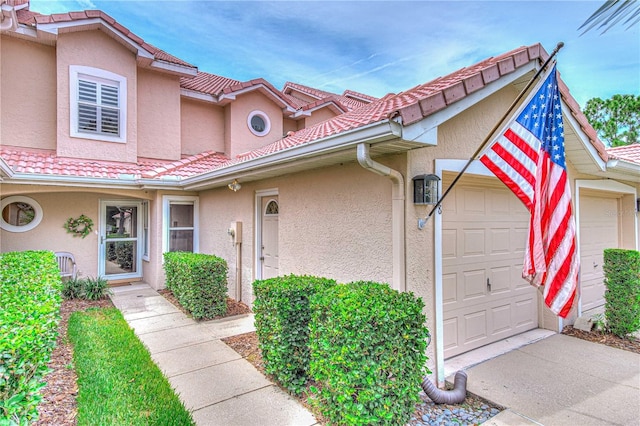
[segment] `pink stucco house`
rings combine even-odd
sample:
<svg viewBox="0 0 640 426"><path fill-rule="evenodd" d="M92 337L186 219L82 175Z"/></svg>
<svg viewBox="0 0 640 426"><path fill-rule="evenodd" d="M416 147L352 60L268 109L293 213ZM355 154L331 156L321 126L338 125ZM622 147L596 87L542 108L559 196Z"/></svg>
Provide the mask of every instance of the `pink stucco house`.
<svg viewBox="0 0 640 426"><path fill-rule="evenodd" d="M349 90L337 95L291 82L279 89L262 79L243 82L205 72L149 44L102 11L42 15L30 10L28 0L11 0L2 5L0 115L1 251L40 249L73 252L81 275L106 277L113 283L143 281L155 288L163 288L162 254L169 250L188 250L216 254L229 262L229 295L252 304L252 281L280 274L309 274L334 278L340 281L376 280L424 298L433 341L428 354L440 382L448 358L538 327L558 331L564 324L544 307L539 293L519 277L529 216L518 200L480 164L474 163L433 218L420 230L417 223L432 207L413 203L413 177L429 174L438 175L440 189L446 188L548 53L539 45L520 47L411 89L379 99ZM610 247L638 248L637 197L640 180L640 155L616 149L608 153L584 117L567 87L563 87L565 140L582 263L579 300L569 322L584 311L603 305L602 249ZM62 228L66 220L85 215L95 223L90 235L78 239Z"/></svg>

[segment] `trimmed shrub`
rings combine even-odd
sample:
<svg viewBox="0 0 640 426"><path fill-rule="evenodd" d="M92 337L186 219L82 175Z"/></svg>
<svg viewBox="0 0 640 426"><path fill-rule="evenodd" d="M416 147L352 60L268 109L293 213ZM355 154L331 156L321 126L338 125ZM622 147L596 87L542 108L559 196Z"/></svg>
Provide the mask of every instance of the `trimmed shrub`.
<svg viewBox="0 0 640 426"><path fill-rule="evenodd" d="M309 276L300 276L290 275L254 282L253 287L256 298L254 302L255 324L266 372L272 376L284 387L297 394L303 390L308 380L309 360L309 331L308 326L311 316L308 299L316 293L336 284L334 280Z"/></svg>
<svg viewBox="0 0 640 426"><path fill-rule="evenodd" d="M166 276L166 287L172 291L182 306L190 312L195 319L211 318L226 314L227 308L226 300L227 296L227 264L225 260L213 255L185 252L169 252L164 254L164 268Z"/></svg>
<svg viewBox="0 0 640 426"><path fill-rule="evenodd" d="M614 249L604 249L604 266L606 291L605 292L605 310L606 326L609 331L617 336L624 337L640 329L640 252L634 250Z"/></svg>
<svg viewBox="0 0 640 426"><path fill-rule="evenodd" d="M46 251L0 253L0 424L30 424L38 418L37 406L41 399L39 391L45 385L43 378L48 372L47 364L56 343L61 299L61 281L54 253Z"/></svg>
<svg viewBox="0 0 640 426"><path fill-rule="evenodd" d="M371 282L357 282L352 284L335 286L322 293L317 293L311 300L312 318L310 324L310 338L311 348L310 371L312 378L318 383L318 388L313 387L314 396L311 400L331 423L351 425L406 425L415 411L415 405L419 400L420 385L424 374L428 373L425 364L427 359L425 354L428 331L424 325L423 302L411 293L401 293L391 289L388 285Z"/></svg>

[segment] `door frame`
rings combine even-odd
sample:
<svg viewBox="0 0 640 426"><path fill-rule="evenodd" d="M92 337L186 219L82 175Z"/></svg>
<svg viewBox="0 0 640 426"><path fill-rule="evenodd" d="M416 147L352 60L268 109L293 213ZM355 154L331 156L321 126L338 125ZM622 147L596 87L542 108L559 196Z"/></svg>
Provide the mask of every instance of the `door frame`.
<svg viewBox="0 0 640 426"><path fill-rule="evenodd" d="M603 180L575 179L575 190L574 203L575 211L574 216L576 223L576 242L580 259L581 257L581 248L580 221L581 216L580 203L580 197L581 189L595 190L612 194L619 194L621 199L624 195L632 196L634 210L632 214L626 211L623 206L619 205L619 214L617 215L618 225L618 232L619 246L624 246L638 250L638 224L636 207L637 193L635 188L611 179ZM633 217L634 225L634 232L631 244L621 239L623 224L623 220L629 217ZM578 290L578 317L582 315L582 300L581 283L579 283Z"/></svg>
<svg viewBox="0 0 640 426"><path fill-rule="evenodd" d="M98 276L103 277L111 281L126 279L135 279L142 278L143 274L142 269L142 262L144 247L144 238L142 230L142 207L143 201L139 200L121 199L106 199L100 201L99 212L98 247ZM105 267L106 253L106 209L109 205L120 205L135 206L137 210L137 220L136 229L138 230L136 238L136 266L137 264L136 272L120 274L106 275Z"/></svg>
<svg viewBox="0 0 640 426"><path fill-rule="evenodd" d="M256 280L263 279L261 255L262 239L262 199L280 195L277 187L269 189L256 191L255 196L255 232L254 243L254 276Z"/></svg>

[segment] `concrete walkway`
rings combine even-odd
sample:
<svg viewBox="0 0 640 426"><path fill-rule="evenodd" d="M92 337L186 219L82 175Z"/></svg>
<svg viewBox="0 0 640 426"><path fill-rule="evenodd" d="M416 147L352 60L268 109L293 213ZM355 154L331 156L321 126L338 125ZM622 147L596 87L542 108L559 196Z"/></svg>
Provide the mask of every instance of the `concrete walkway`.
<svg viewBox="0 0 640 426"><path fill-rule="evenodd" d="M640 355L568 336L536 330L533 337L536 341L505 353L500 346L509 342L501 342L495 354L489 360L468 365L468 391L507 409L483 424L491 426L534 425L558 426L571 425L640 425ZM313 415L296 401L268 380L220 339L254 330L252 314L220 320L201 322L192 320L146 284L113 288L112 301L149 350L153 359L165 374L198 425L240 426L258 424L262 426L309 426L318 424ZM455 358L448 363L456 367ZM491 349L491 345L483 350L485 354Z"/></svg>
<svg viewBox="0 0 640 426"><path fill-rule="evenodd" d="M468 377L468 391L499 405L508 408L484 424L489 426L524 425L545 425L549 426L580 425L640 425L640 355L630 352L560 334L555 334L549 337L499 356L467 369Z"/></svg>
<svg viewBox="0 0 640 426"><path fill-rule="evenodd" d="M153 359L164 373L184 404L192 413L198 426L213 425L238 426L257 424L264 426L310 426L318 423L309 411L267 379L237 353L219 339L253 331L253 315L236 316L230 319L197 322L187 316L146 284L137 284L132 286L114 287L111 299L140 339L148 349Z"/></svg>

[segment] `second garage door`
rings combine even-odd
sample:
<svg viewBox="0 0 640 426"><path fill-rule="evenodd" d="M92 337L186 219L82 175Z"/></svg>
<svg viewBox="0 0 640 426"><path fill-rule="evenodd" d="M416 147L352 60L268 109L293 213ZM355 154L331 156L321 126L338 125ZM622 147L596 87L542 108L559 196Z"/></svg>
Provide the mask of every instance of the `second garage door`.
<svg viewBox="0 0 640 426"><path fill-rule="evenodd" d="M619 210L619 198L602 196L594 193L580 194L580 245L581 267L580 276L581 285L580 289L581 293L582 310L586 311L601 306L605 303L604 296L605 291L603 265L603 249L619 247L619 232L618 228Z"/></svg>
<svg viewBox="0 0 640 426"><path fill-rule="evenodd" d="M481 177L465 177L456 186L444 203L442 225L443 302L444 324L444 354L447 358L537 327L538 323L537 306L537 290L521 278L523 257L528 227L529 214L520 201L496 179Z"/></svg>

